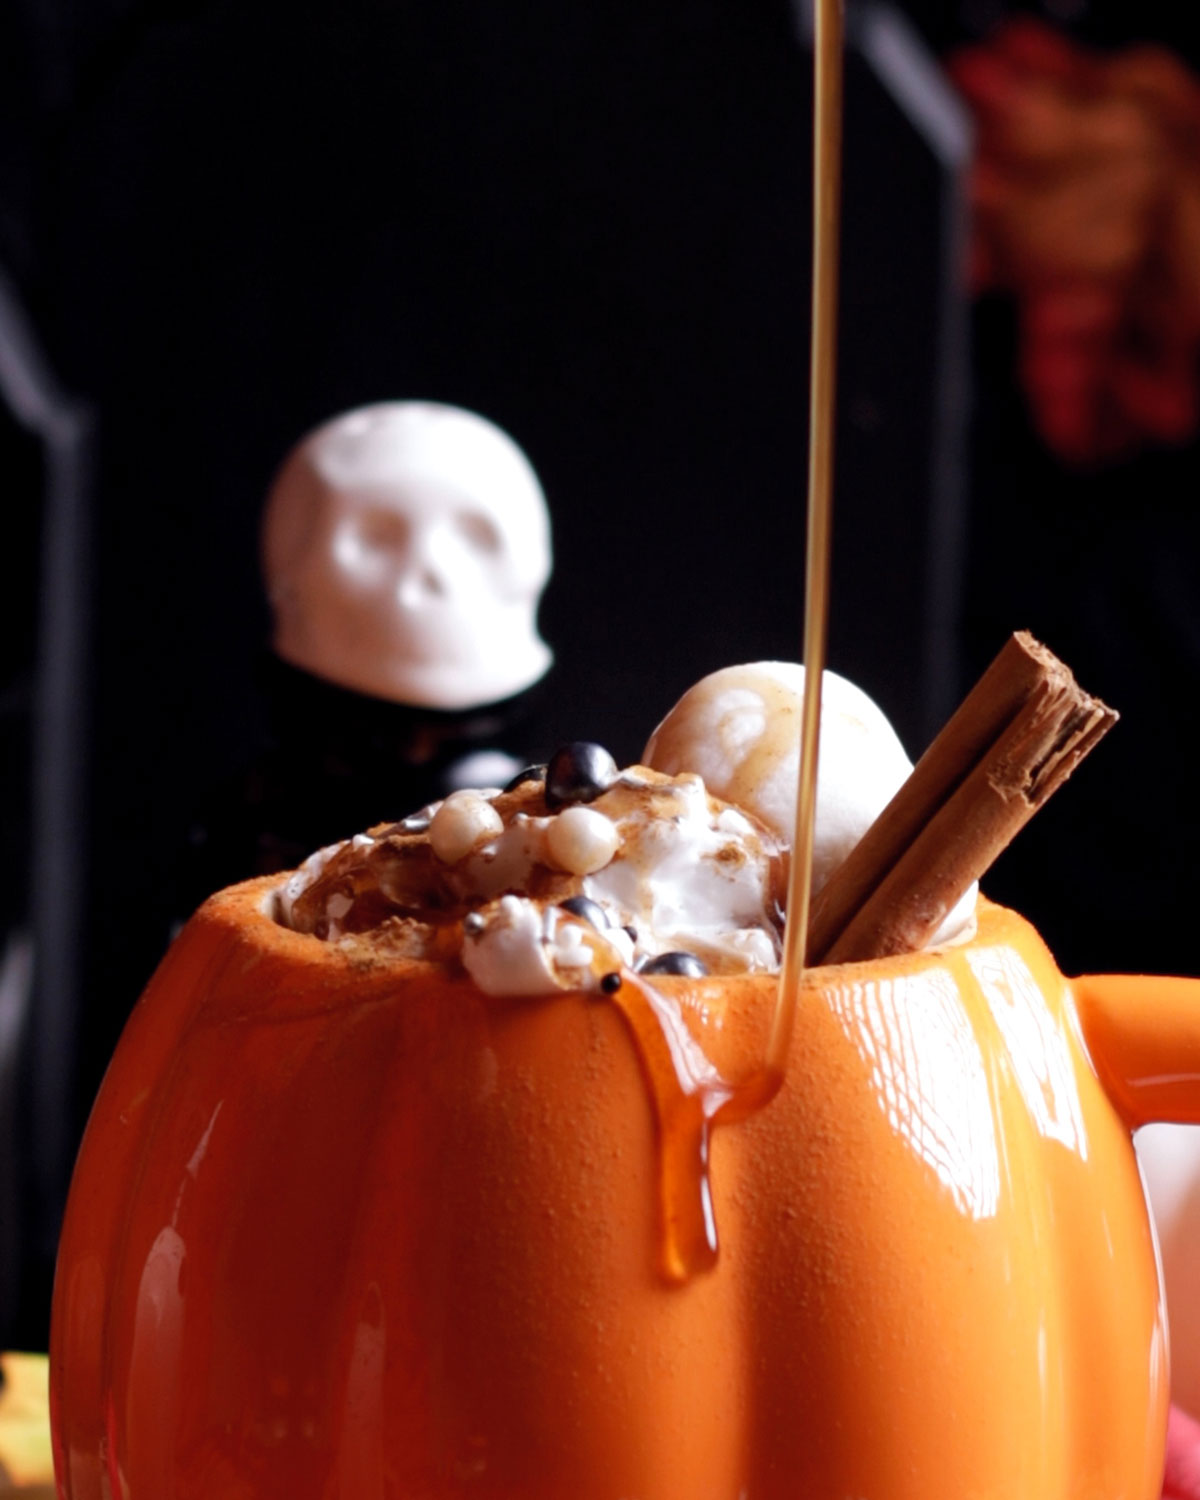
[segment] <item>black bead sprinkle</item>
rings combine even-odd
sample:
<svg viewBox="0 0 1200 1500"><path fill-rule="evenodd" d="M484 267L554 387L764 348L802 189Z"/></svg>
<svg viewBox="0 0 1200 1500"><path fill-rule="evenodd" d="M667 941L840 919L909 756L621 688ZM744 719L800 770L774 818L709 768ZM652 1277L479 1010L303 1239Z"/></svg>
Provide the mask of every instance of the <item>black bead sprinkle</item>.
<svg viewBox="0 0 1200 1500"><path fill-rule="evenodd" d="M587 922L600 932L611 926L606 914L599 904L585 896L573 896L559 903L561 909Z"/></svg>
<svg viewBox="0 0 1200 1500"><path fill-rule="evenodd" d="M531 781L540 781L545 779L547 772L547 765L543 763L526 767L516 774L503 788L503 792L511 792Z"/></svg>
<svg viewBox="0 0 1200 1500"><path fill-rule="evenodd" d="M639 973L654 975L684 975L690 977L706 977L709 972L707 965L694 954L682 951L669 951L644 961L638 968Z"/></svg>
<svg viewBox="0 0 1200 1500"><path fill-rule="evenodd" d="M484 917L479 912L470 912L463 917L462 924L464 932L471 934L481 933L486 925Z"/></svg>
<svg viewBox="0 0 1200 1500"><path fill-rule="evenodd" d="M609 995L614 994L622 987L622 977L619 972L613 971L602 976L598 985L602 992Z"/></svg>
<svg viewBox="0 0 1200 1500"><path fill-rule="evenodd" d="M555 811L571 805L589 803L602 794L616 779L619 771L612 756L600 745L590 742L573 742L557 750L547 766L545 798L548 809Z"/></svg>

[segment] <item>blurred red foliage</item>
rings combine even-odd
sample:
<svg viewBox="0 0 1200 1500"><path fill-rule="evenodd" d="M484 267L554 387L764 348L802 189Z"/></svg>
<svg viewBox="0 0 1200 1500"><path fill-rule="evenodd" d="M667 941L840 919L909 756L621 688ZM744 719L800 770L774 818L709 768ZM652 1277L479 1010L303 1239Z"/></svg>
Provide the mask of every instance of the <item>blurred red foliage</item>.
<svg viewBox="0 0 1200 1500"><path fill-rule="evenodd" d="M979 138L972 180L972 279L976 290L1001 289L1015 295L1020 316L1021 376L1036 425L1048 446L1071 465L1094 465L1131 453L1148 442L1183 443L1200 427L1200 82L1167 50L1149 45L1106 54L1084 50L1037 21L1008 23L986 44L961 51L950 60L950 71L974 113Z"/></svg>

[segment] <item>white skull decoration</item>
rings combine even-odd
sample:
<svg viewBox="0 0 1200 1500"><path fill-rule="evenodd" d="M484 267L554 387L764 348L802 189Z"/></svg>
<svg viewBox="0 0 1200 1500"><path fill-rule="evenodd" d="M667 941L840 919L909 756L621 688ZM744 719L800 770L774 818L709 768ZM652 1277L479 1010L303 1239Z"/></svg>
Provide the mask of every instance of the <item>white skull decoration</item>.
<svg viewBox="0 0 1200 1500"><path fill-rule="evenodd" d="M365 694L413 705L452 710L495 702L524 690L544 674L553 657L536 630L536 607L550 572L549 522L540 484L521 449L496 425L469 411L433 403L391 402L367 406L336 417L310 433L287 458L270 491L263 523L263 558L268 594L274 614L273 648L283 659L319 677Z"/></svg>

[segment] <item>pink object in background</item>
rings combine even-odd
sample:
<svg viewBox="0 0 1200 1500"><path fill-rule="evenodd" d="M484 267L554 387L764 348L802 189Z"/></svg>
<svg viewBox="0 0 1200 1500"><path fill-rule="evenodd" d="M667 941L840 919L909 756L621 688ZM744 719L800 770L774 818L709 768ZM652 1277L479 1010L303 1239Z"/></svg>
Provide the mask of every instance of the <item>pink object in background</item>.
<svg viewBox="0 0 1200 1500"><path fill-rule="evenodd" d="M1163 1494L1163 1500L1200 1500L1200 1424L1176 1407L1172 1407L1169 1416Z"/></svg>

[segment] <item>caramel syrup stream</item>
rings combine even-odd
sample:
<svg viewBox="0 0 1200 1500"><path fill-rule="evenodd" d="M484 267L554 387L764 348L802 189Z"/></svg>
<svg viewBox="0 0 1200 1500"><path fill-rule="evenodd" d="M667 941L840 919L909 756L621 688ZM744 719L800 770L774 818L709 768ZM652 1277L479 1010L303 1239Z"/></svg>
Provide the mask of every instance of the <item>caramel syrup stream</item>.
<svg viewBox="0 0 1200 1500"><path fill-rule="evenodd" d="M826 659L834 454L842 98L843 0L817 0L814 47L813 252L807 538L803 652L805 679L796 822L790 867L783 961L765 1067L777 1086L782 1083L801 989L811 896L822 679Z"/></svg>
<svg viewBox="0 0 1200 1500"><path fill-rule="evenodd" d="M614 998L634 1034L653 1100L659 1134L663 1274L678 1284L714 1265L719 1247L708 1171L711 1128L746 1117L769 1102L783 1082L802 982L811 893L822 675L826 656L833 471L840 194L843 0L817 0L814 49L813 254L807 538L803 654L806 671L795 831L790 868L782 969L764 1065L737 1083L725 1080L690 1033L680 1002L625 969Z"/></svg>

